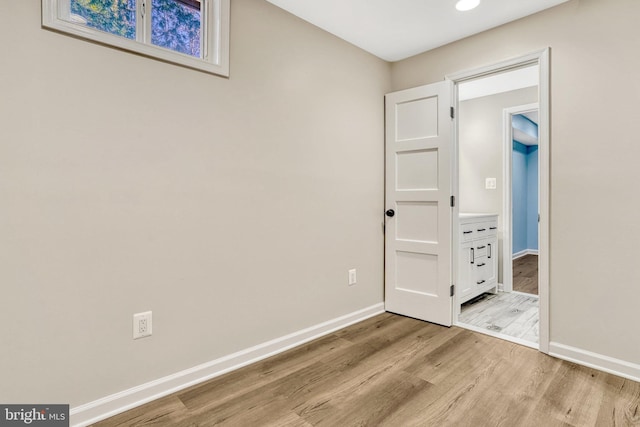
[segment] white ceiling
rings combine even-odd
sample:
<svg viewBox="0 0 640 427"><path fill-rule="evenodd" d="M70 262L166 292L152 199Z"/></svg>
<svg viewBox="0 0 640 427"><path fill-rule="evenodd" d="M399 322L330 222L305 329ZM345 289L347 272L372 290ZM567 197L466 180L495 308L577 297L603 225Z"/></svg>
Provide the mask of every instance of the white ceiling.
<svg viewBox="0 0 640 427"><path fill-rule="evenodd" d="M525 145L529 146L533 146L538 145L538 137L534 136L513 127L513 139ZM530 112L524 113L522 115L530 120L537 125L538 123L538 109Z"/></svg>
<svg viewBox="0 0 640 427"><path fill-rule="evenodd" d="M456 0L267 0L275 5L387 61L397 61L426 51L563 3L568 0L483 0L475 10L460 13L455 7Z"/></svg>
<svg viewBox="0 0 640 427"><path fill-rule="evenodd" d="M512 129L512 138L517 141L527 146L534 146L538 145L538 137L531 134L523 131L513 126ZM525 117L537 125L538 123L538 109L522 114L520 115Z"/></svg>
<svg viewBox="0 0 640 427"><path fill-rule="evenodd" d="M519 130L513 127L513 131L512 136L513 140L517 141L527 146L534 146L538 145L538 138L537 138Z"/></svg>

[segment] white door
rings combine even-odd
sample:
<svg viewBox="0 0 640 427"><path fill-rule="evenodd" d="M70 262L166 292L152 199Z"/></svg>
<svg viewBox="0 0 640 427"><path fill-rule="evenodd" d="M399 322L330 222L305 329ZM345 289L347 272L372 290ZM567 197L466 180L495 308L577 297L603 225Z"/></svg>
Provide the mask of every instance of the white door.
<svg viewBox="0 0 640 427"><path fill-rule="evenodd" d="M451 187L452 120L450 115L452 84L449 80L438 83L387 94L386 99L386 208L385 265L385 310L392 312L448 326L452 323L452 303L450 294L451 276L451 209L450 205Z"/></svg>

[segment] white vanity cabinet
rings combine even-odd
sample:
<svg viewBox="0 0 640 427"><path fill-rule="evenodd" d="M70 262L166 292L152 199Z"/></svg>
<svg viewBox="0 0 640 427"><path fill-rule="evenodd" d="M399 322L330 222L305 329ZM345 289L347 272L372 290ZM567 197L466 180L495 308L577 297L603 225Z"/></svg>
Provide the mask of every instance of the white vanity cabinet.
<svg viewBox="0 0 640 427"><path fill-rule="evenodd" d="M458 302L463 303L485 292L497 290L498 248L497 228L498 220L498 214L482 214L460 213L459 218L459 234L458 281L456 288L459 295Z"/></svg>

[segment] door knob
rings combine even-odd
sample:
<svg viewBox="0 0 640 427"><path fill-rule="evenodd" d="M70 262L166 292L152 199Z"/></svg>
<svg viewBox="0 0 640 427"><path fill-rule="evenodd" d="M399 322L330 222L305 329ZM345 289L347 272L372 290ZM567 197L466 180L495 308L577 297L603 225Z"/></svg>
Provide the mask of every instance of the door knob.
<svg viewBox="0 0 640 427"><path fill-rule="evenodd" d="M384 213L389 217L393 217L395 215L395 211L393 209L389 209Z"/></svg>

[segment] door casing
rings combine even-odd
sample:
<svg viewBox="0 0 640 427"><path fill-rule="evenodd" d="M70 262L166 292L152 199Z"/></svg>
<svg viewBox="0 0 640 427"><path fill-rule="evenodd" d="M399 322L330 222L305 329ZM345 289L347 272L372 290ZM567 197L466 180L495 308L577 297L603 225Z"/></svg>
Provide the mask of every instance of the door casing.
<svg viewBox="0 0 640 427"><path fill-rule="evenodd" d="M512 117L515 115L535 110L539 110L539 104L531 104L507 108L503 110L503 178L503 216L502 220L503 228L503 264L502 268L503 282L503 292L511 292L513 289L513 266L511 261L513 242L513 207L512 192L513 168Z"/></svg>
<svg viewBox="0 0 640 427"><path fill-rule="evenodd" d="M550 48L545 48L531 53L496 63L448 75L445 78L454 82L452 98L455 106L455 111L459 111L458 86L462 82L522 67L538 64L539 68L538 91L539 117L538 129L539 141L539 210L540 214L539 233L539 344L539 350L544 353L549 353L550 330L549 307L550 303L549 252L550 224L549 210L550 182ZM454 120L454 131L452 161L452 192L457 201L459 197L459 144L458 113ZM458 255L456 249L459 245L459 238L458 221L452 220L452 237L453 283L458 281L457 275ZM454 297L452 311L454 316L453 323L457 324L460 306ZM459 215L459 204L455 203L452 214L454 219Z"/></svg>

